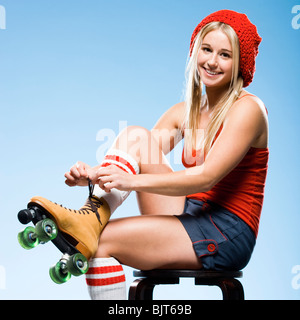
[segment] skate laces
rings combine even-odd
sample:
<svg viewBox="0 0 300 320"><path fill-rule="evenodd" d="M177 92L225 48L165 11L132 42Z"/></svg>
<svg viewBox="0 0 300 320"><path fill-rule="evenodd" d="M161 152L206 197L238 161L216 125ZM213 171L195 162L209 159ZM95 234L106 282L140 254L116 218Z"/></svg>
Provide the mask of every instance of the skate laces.
<svg viewBox="0 0 300 320"><path fill-rule="evenodd" d="M100 199L93 195L94 187L94 186L89 178L88 179L89 196L83 207L78 210L72 210L67 208L60 204L58 204L55 202L54 201L55 204L60 206L65 209L77 213L82 214L80 213L86 214L90 214L90 211L92 211L96 216L101 225L102 225L101 219L99 213L98 214L98 210L103 204L104 203L100 201Z"/></svg>
<svg viewBox="0 0 300 320"><path fill-rule="evenodd" d="M94 186L89 178L88 179L89 196L86 203L84 207L87 207L92 210L95 214L97 218L101 225L102 225L101 219L99 214L98 211L98 209L104 204L100 201L101 200L93 195L94 187ZM80 209L83 210L87 210L85 209Z"/></svg>
<svg viewBox="0 0 300 320"><path fill-rule="evenodd" d="M91 181L89 177L88 179L88 183L89 193L89 198L93 197L94 186Z"/></svg>

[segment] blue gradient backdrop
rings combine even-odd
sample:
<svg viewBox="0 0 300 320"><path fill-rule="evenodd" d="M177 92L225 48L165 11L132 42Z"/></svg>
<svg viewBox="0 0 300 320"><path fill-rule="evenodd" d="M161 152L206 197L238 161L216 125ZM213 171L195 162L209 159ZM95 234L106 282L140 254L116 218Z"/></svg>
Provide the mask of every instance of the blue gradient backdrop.
<svg viewBox="0 0 300 320"><path fill-rule="evenodd" d="M102 1L90 0L0 0L6 11L6 29L0 29L0 143L1 147L0 168L1 187L0 196L1 207L0 238L0 299L89 299L84 277L75 278L60 287L52 282L48 275L48 267L60 259L60 252L50 244L27 252L18 245L17 234L23 227L17 220L16 215L33 195L40 195L72 208L80 207L89 193L86 188L69 188L64 183L64 172L79 159L95 166L104 142L102 132L119 132L119 121L144 126L150 129L165 110L182 99L185 68L191 33L200 20L210 13L220 9L232 9L246 14L256 24L263 39L257 61L257 71L249 91L259 96L268 108L270 125L270 159L265 200L257 244L250 263L244 270L243 283L247 299L300 299L300 251L299 238L300 212L298 204L299 175L300 41L300 18L292 10L300 0L265 1L257 0L249 1L155 0L151 1L121 0ZM185 280L178 286L159 287L155 292L155 299L218 299L222 296L218 288L196 288L191 280ZM115 217L139 214L133 193L125 204L115 213ZM181 169L178 159L179 149L169 157L175 169ZM133 281L131 268L125 267L128 284Z"/></svg>

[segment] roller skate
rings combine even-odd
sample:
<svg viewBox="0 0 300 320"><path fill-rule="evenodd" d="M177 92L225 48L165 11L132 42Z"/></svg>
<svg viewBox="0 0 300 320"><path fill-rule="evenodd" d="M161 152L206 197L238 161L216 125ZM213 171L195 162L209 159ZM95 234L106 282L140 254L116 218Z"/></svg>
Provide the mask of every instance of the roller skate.
<svg viewBox="0 0 300 320"><path fill-rule="evenodd" d="M55 283L60 284L69 280L71 275L78 276L85 274L88 270L88 261L95 253L97 249L100 234L110 217L110 210L108 204L102 199L93 196L93 186L89 180L89 196L84 206L78 210L72 210L41 197L33 197L28 204L27 209L21 210L18 214L18 219L23 225L32 222L34 226L29 226L18 234L18 239L19 243L23 248L28 249L34 248L39 244L44 244L50 241L63 253L62 258L53 266L49 270L50 277Z"/></svg>

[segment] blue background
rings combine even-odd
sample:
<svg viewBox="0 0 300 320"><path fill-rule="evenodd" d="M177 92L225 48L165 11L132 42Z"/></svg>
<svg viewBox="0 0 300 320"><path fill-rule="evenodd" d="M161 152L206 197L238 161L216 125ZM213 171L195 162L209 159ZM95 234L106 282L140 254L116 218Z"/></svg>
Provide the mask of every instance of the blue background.
<svg viewBox="0 0 300 320"><path fill-rule="evenodd" d="M23 227L16 219L17 212L25 207L31 196L40 195L74 209L83 204L88 194L87 188L69 188L64 183L64 174L78 159L96 166L103 141L97 140L97 133L105 128L118 134L120 120L130 125L141 125L150 129L164 111L182 99L185 69L191 34L197 24L208 14L220 9L231 9L246 13L252 22L256 24L263 39L257 61L257 69L254 79L248 90L260 97L268 108L270 125L270 158L265 200L257 244L251 260L245 269L242 281L247 299L300 299L300 281L291 269L300 264L299 225L300 219L298 202L299 182L299 110L300 30L292 28L292 9L300 0L266 1L257 0L249 1L156 0L152 1L120 0L103 1L87 0L0 0L6 11L6 30L0 30L0 141L1 148L0 167L1 188L0 193L1 212L0 238L0 299L89 299L84 277L75 278L60 286L53 283L48 276L48 267L59 260L61 253L52 245L40 246L31 251L22 250L17 241L17 234ZM183 280L180 286L162 286L155 290L155 299L220 299L220 289L195 287L192 280ZM113 217L139 214L133 193ZM177 150L169 158L176 170L183 168L178 162ZM131 268L125 267L128 285L133 281Z"/></svg>

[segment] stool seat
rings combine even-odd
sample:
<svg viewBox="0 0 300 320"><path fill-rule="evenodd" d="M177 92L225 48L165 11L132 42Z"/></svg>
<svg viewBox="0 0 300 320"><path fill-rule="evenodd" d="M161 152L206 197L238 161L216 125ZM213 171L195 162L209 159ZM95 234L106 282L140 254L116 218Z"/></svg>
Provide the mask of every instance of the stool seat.
<svg viewBox="0 0 300 320"><path fill-rule="evenodd" d="M244 300L244 292L242 284L236 279L242 277L243 275L242 271L224 271L206 270L170 269L156 269L154 270L135 270L132 274L136 277L140 277L140 279L135 280L131 285L129 291L129 300L152 300L154 287L157 285L166 284L179 284L181 278L195 278L195 285L202 285L217 286L222 290L223 300Z"/></svg>

